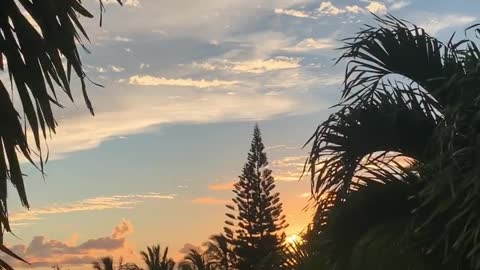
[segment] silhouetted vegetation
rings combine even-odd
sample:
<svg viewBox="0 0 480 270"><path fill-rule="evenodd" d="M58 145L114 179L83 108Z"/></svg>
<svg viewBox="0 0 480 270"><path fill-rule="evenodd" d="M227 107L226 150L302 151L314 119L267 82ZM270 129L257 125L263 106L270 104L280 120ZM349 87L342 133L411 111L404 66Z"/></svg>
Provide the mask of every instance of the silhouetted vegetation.
<svg viewBox="0 0 480 270"><path fill-rule="evenodd" d="M21 110L15 107L12 101L12 97L7 90L10 87L0 80L0 119L1 123L0 136L0 181L4 184L0 185L0 250L13 257L22 260L3 245L3 231L11 232L8 218L7 199L7 181L10 181L18 193L21 202L24 207L29 208L24 182L19 160L18 152L43 172L43 166L48 157L43 154L42 145L48 135L55 132L57 123L51 107L62 107L58 97L58 92L62 92L73 102L73 97L71 81L73 73L79 80L84 100L88 109L93 115L93 108L86 91L86 83L87 77L83 69L77 45L83 47L83 38L89 39L79 20L83 17L92 18L92 14L84 8L81 0L63 1L50 0L40 1L25 1L1 0L0 5L0 70L7 70L11 84L11 89L16 91L21 104ZM6 262L0 260L1 268L12 269ZM27 133L31 133L33 141L27 140ZM38 158L39 162L35 165L34 158ZM103 12L103 4L100 0L100 7Z"/></svg>
<svg viewBox="0 0 480 270"><path fill-rule="evenodd" d="M226 222L225 235L229 243L233 245L236 256L236 260L234 266L238 269L254 269L262 265L262 269L278 269L278 260L271 256L279 251L285 238L283 231L287 226L282 210L282 204L280 201L279 193L274 191L275 185L271 170L267 167L268 163L261 136L258 126L256 125L254 129L253 138L250 151L248 154L248 160L244 167L238 182L234 186L235 197L233 199L234 205L226 206L234 213L227 213L228 220Z"/></svg>
<svg viewBox="0 0 480 270"><path fill-rule="evenodd" d="M311 148L304 170L311 175L312 196L316 209L312 222L298 242L286 244L284 230L287 226L280 199L267 159L259 128L255 126L248 159L234 188L233 206L229 204L224 234L214 235L205 243L205 251L191 249L177 269L190 270L243 270L304 269L333 270L393 269L456 270L480 269L480 216L478 212L480 200L480 50L470 36L480 37L479 24L466 29L464 39L456 41L454 35L446 44L429 35L421 28L391 16L375 17L378 26L366 26L353 37L344 40L343 53L338 61L347 61L341 98L336 111L319 126L309 141ZM54 133L57 123L52 108L61 106L57 93L62 92L73 102L71 79L72 74L78 78L86 106L93 115L93 108L86 91L87 76L83 70L78 48L88 36L79 21L80 17L92 17L79 0L63 1L46 0L42 1L2 0L0 4L0 70L6 69L23 108L20 114L4 84L0 79L0 180L3 184L0 188L0 251L24 261L3 245L3 231L10 231L7 204L7 180L13 184L24 207L29 208L18 152L42 171L47 157L42 150L47 135ZM173 270L177 264L169 256L167 246L162 253L159 244L139 252L147 270ZM133 263L120 263L116 266L112 257L103 257L91 264L95 270L133 270L142 268ZM0 258L0 268L14 269ZM31 131L32 141L27 140L27 130ZM105 8L100 0L100 11ZM40 163L33 162L37 155Z"/></svg>
<svg viewBox="0 0 480 270"><path fill-rule="evenodd" d="M175 267L175 263L172 259L168 257L168 247L166 247L162 256L161 252L160 245L154 245L156 246L151 246L147 247L147 251L141 251L140 254L144 262L147 266L147 270L171 270Z"/></svg>
<svg viewBox="0 0 480 270"><path fill-rule="evenodd" d="M304 236L306 241L290 248L286 253L291 269L337 269L341 270L374 269L478 269L480 265L478 233L480 226L477 207L480 201L478 189L478 148L479 128L478 121L480 93L480 52L475 42L466 38L455 43L454 36L445 44L430 36L421 28L388 15L384 18L375 17L380 26L367 26L354 37L345 40L344 52L339 60L348 60L341 100L337 106L338 110L319 126L310 141L312 148L306 169L312 176L312 194L317 203L317 211L310 229ZM466 31L466 36L473 30L477 35L480 31L473 26Z"/></svg>

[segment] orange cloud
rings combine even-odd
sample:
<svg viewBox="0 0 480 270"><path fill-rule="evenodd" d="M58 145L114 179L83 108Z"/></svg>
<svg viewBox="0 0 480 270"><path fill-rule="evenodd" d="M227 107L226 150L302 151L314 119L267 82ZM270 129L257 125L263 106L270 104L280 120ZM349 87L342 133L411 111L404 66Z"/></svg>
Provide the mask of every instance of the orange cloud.
<svg viewBox="0 0 480 270"><path fill-rule="evenodd" d="M199 197L201 198L196 198L192 200L193 203L198 204L214 205L225 204L229 202L228 200L216 198L210 197Z"/></svg>
<svg viewBox="0 0 480 270"><path fill-rule="evenodd" d="M133 225L127 220L122 220L113 230L112 235L87 240L79 244L75 244L76 239L73 241L69 240L65 242L57 240L48 239L44 236L35 236L28 245L20 244L9 247L15 253L29 262L33 268L40 267L51 267L52 265L73 266L82 266L89 265L95 260L102 256L108 255L117 257L126 255L128 257L133 254L132 249L127 240L127 236L133 231ZM4 257L13 267L25 267L26 265L9 257ZM133 258L127 258L129 261ZM77 236L73 236L75 239Z"/></svg>
<svg viewBox="0 0 480 270"><path fill-rule="evenodd" d="M228 190L232 190L234 185L237 182L235 181L230 181L228 182L212 184L208 185L208 189L210 190L217 191Z"/></svg>

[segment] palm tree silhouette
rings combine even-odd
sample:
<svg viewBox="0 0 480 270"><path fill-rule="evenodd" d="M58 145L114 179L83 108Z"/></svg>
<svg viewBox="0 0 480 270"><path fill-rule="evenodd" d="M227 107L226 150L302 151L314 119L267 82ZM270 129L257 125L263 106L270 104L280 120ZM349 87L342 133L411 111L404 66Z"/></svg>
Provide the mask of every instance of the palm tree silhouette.
<svg viewBox="0 0 480 270"><path fill-rule="evenodd" d="M113 270L114 268L114 264L113 259L114 258L106 256L108 257L103 257L98 261L93 262L92 264L94 269L97 270Z"/></svg>
<svg viewBox="0 0 480 270"><path fill-rule="evenodd" d="M140 254L147 267L148 270L173 270L175 263L172 259L168 258L168 247L166 247L164 251L162 256L161 257L161 252L160 245L156 245L152 246L148 246L147 248L147 252L143 251L140 252Z"/></svg>
<svg viewBox="0 0 480 270"><path fill-rule="evenodd" d="M93 115L93 108L86 91L86 83L88 79L84 71L78 48L83 46L83 38L89 39L80 21L80 17L93 17L80 0L64 1L43 1L39 2L29 1L1 0L0 5L0 30L1 34L0 59L0 71L8 71L11 86L0 79L0 181L4 183L11 182L18 195L23 206L29 208L22 171L18 155L22 155L43 173L44 161L49 158L43 151L46 138L56 131L57 123L54 113L53 107L63 107L59 102L59 93L63 92L70 100L74 100L71 82L72 73L79 79L83 97L88 109ZM7 199L7 185L0 185L0 250L18 259L22 260L3 245L3 231L11 232L8 218ZM20 106L16 105L12 99L14 95L8 92L9 87L16 92ZM101 0L99 0L102 13L104 8ZM2 266L7 266L6 262L0 259ZM31 139L27 139L27 130L31 135ZM37 163L32 159L37 156L39 160Z"/></svg>
<svg viewBox="0 0 480 270"><path fill-rule="evenodd" d="M305 168L312 176L312 193L319 205L308 243L317 263L316 269L479 269L480 265L480 245L477 240L480 218L477 214L480 197L477 180L480 176L476 155L480 109L480 90L480 51L475 43L466 36L464 40L454 43L453 38L445 44L427 34L422 28L391 16L375 17L380 26L366 26L354 37L345 40L344 52L339 60L348 60L339 110L319 126L309 142L313 145Z"/></svg>
<svg viewBox="0 0 480 270"><path fill-rule="evenodd" d="M187 265L193 270L209 270L210 268L205 255L200 254L197 250L193 249L190 249L188 254L185 256L184 261L180 264L183 265Z"/></svg>
<svg viewBox="0 0 480 270"><path fill-rule="evenodd" d="M234 253L229 244L226 238L223 234L219 234L215 235L212 235L209 239L205 244L207 248L206 253L208 256L209 265L215 269L222 270L229 270L235 259Z"/></svg>

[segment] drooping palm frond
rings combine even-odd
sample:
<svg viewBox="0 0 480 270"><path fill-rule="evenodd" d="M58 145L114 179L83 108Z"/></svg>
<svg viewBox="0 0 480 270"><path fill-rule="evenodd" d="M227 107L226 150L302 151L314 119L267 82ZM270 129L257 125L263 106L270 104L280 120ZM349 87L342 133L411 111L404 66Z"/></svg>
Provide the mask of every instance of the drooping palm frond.
<svg viewBox="0 0 480 270"><path fill-rule="evenodd" d="M318 212L316 216L328 221L318 225L307 238L310 254L303 262L304 265L316 266L313 268L298 268L301 269L329 269L342 270L367 269L454 269L443 265L441 259L428 257L426 251L418 248L412 241L413 236L409 232L410 227L411 213L417 206L418 202L410 198L416 187L408 183L415 180L405 180L386 183L370 182L361 186L354 192L350 192L346 198L340 201L335 199Z"/></svg>
<svg viewBox="0 0 480 270"><path fill-rule="evenodd" d="M452 92L444 91L443 85L456 73L463 73L463 69L456 52L461 43L451 43L445 44L427 34L422 28L389 15L383 18L374 15L379 26L366 25L356 36L344 40L345 44L341 49L345 51L337 61L348 60L345 74L344 89L342 95L343 102L357 103L366 101L375 98L375 93L382 90L379 86L391 77L395 80L399 80L417 85L432 97L432 105L441 106L447 104Z"/></svg>
<svg viewBox="0 0 480 270"><path fill-rule="evenodd" d="M72 72L79 80L83 97L88 109L93 115L93 108L86 91L86 76L83 70L78 47L83 45L83 39L88 40L88 36L80 21L81 17L93 18L92 14L85 9L81 0L49 0L41 1L19 0L2 0L0 6L0 75L8 75L10 86L0 79L0 183L0 244L4 250L2 233L11 230L8 220L7 195L7 182L10 181L16 190L23 206L29 208L20 161L19 154L43 171L44 162L48 159L48 152L45 157L42 145L48 135L55 132L57 124L52 108L61 106L57 92L61 92L73 101L74 97L71 84ZM13 102L14 96L18 96L19 104ZM38 163L33 162L38 155ZM6 90L11 87L11 94ZM102 8L103 3L99 0Z"/></svg>
<svg viewBox="0 0 480 270"><path fill-rule="evenodd" d="M424 167L422 173L431 180L419 194L422 204L419 213L425 214L426 218L419 220L417 231L430 234L432 251L439 250L443 252L445 259L457 261L460 257L460 264L464 269L468 269L463 262L467 260L469 268L474 269L480 268L480 217L478 217L478 207L480 203L479 183L480 175L479 167L480 161L479 149L480 121L480 58L480 52L476 44L472 41L467 41L465 47L458 52L466 74L453 77L448 83L448 87L455 89L456 98L451 100L451 104L444 112L444 120L432 137L433 145L430 150L438 154ZM445 224L440 229L434 226L439 223ZM473 29L480 32L476 25Z"/></svg>
<svg viewBox="0 0 480 270"><path fill-rule="evenodd" d="M77 43L83 46L83 41L82 37L88 39L87 33L79 21L80 17L94 17L84 7L80 0L59 1L55 0L35 1L19 0L21 1L7 0L0 2L0 66L0 70L8 72L12 90L16 89L21 105L19 109L12 104L13 93L9 94L4 82L0 81L0 101L2 105L0 118L2 122L0 129L0 175L5 183L9 179L18 191L21 202L25 207L29 207L19 163L18 150L27 159L33 163L32 154L39 154L39 167L43 170L42 142L50 132L54 132L57 125L52 109L55 105L61 107L56 93L60 90L73 101L71 82L71 76L72 72L78 77L85 102L93 115L93 108L86 91L86 76L83 70ZM4 183L0 191L0 224L5 230L10 231L7 215L6 191ZM34 146L32 151L27 134L32 134Z"/></svg>
<svg viewBox="0 0 480 270"><path fill-rule="evenodd" d="M480 219L477 214L480 203L479 195L480 157L478 149L480 128L480 51L476 43L468 38L455 42L454 35L446 45L427 34L419 27L391 16L384 18L375 17L380 26L367 26L353 38L345 40L344 53L340 59L348 61L339 113L335 113L319 127L310 141L313 147L306 165L312 176L312 192L323 207L321 200L328 195L332 208L326 207L326 213L346 204L356 194L372 183L390 184L390 180L403 179L391 173L402 167L386 157L393 153L399 153L413 162L407 171L418 179L408 185L418 188L410 194L417 203L405 224L409 226L408 232L413 234L420 251L417 255L435 257L445 269L480 269ZM319 217L319 231L324 231L336 219L322 213ZM374 245L377 250L385 249L384 244L395 242L393 233L383 244L379 242ZM479 24L468 28L480 34ZM336 254L321 254L323 258L331 258ZM368 263L363 265L369 269L373 267ZM383 231L381 226L374 230Z"/></svg>
<svg viewBox="0 0 480 270"><path fill-rule="evenodd" d="M231 246L228 242L227 238L222 234L216 234L218 235L213 235L208 239L210 240L204 244L207 248L206 252L208 259L208 265L214 269L223 270L229 270L235 262L235 254Z"/></svg>
<svg viewBox="0 0 480 270"><path fill-rule="evenodd" d="M326 192L337 192L344 195L349 190L351 184L365 168L383 162L389 153L395 152L416 160L423 160L425 151L439 118L437 111L433 109L429 109L423 105L424 100L418 98L415 93L408 92L402 93L395 92L390 96L385 94L377 93L377 100L358 107L346 106L336 113L332 114L325 122L320 125L308 143L313 145L305 169L310 172L312 179L312 193L318 201Z"/></svg>
<svg viewBox="0 0 480 270"><path fill-rule="evenodd" d="M281 251L281 255L284 259L283 262L282 269L292 269L299 270L314 269L309 263L310 259L311 251L306 244L299 242L294 242L292 243L288 243Z"/></svg>
<svg viewBox="0 0 480 270"><path fill-rule="evenodd" d="M196 250L194 249L190 249L188 254L184 257L184 261L179 265L187 265L191 267L191 269L196 270L207 270L211 269L205 255L201 254Z"/></svg>

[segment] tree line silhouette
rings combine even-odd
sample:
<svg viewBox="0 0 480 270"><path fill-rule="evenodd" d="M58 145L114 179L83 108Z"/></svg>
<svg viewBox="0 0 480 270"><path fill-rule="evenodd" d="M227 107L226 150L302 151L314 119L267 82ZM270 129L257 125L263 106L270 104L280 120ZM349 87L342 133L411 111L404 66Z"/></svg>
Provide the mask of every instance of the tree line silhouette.
<svg viewBox="0 0 480 270"><path fill-rule="evenodd" d="M204 253L193 249L177 265L168 255L168 247L161 252L160 246L150 246L140 254L147 269L213 269L229 270L293 269L348 270L379 269L471 270L480 269L480 135L480 52L477 40L480 36L480 25L469 26L460 40L453 36L445 43L429 35L420 27L389 15L382 17L374 16L376 25L366 25L352 37L343 40L342 54L338 60L347 62L341 97L336 109L316 130L307 143L311 148L303 172L310 175L312 200L316 212L299 241L286 244L284 230L287 225L264 148L259 129L256 125L250 151L242 173L234 187L233 204L227 206L226 225L222 234L212 236L206 243ZM7 203L7 181L12 184L24 207L29 208L19 157L23 156L43 172L44 161L48 159L43 150L45 139L58 126L51 107L62 107L57 96L61 91L73 101L71 76L78 77L82 94L87 107L93 115L93 108L86 91L87 78L77 49L88 36L79 21L79 17L94 17L79 0L44 0L40 1L2 0L0 4L0 70L8 72L12 90L18 94L22 109L16 108L4 82L0 80L0 242L0 250L11 257L24 261L3 244L3 231L10 232ZM116 266L112 257L104 257L91 265L98 270L123 269L140 269L136 264L119 262ZM13 269L6 261L0 258L0 268ZM100 0L100 15L105 8Z"/></svg>

